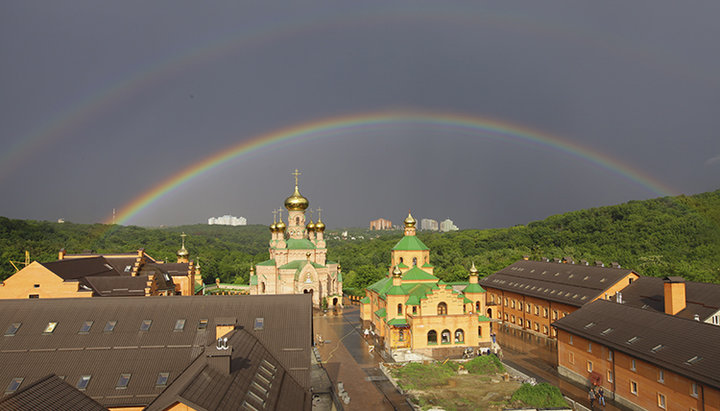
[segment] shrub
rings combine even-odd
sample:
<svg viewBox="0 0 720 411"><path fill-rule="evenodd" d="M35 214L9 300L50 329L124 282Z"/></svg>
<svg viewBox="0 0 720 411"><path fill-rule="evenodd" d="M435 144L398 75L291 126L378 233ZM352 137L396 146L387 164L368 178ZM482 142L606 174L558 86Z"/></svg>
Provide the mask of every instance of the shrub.
<svg viewBox="0 0 720 411"><path fill-rule="evenodd" d="M524 384L517 390L512 395L511 401L519 401L527 406L536 407L562 407L568 405L564 399L559 389L556 387L547 383L541 383L536 385Z"/></svg>
<svg viewBox="0 0 720 411"><path fill-rule="evenodd" d="M505 368L498 358L494 355L487 355L485 356L479 356L467 362L465 366L469 373L476 374L493 374L505 372Z"/></svg>

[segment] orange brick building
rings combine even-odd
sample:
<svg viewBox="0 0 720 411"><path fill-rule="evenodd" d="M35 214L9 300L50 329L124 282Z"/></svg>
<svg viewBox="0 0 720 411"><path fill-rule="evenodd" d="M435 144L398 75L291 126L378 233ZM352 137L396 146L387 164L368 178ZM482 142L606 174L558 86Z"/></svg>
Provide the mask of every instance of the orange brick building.
<svg viewBox="0 0 720 411"><path fill-rule="evenodd" d="M391 230L392 228L392 222L389 220L382 218L381 218L374 220L370 221L370 225L369 226L370 230Z"/></svg>
<svg viewBox="0 0 720 411"><path fill-rule="evenodd" d="M558 330L558 370L561 375L586 385L595 384L603 387L606 396L632 409L643 410L662 409L666 410L713 411L720 410L720 353L716 347L720 339L720 327L649 309L638 308L615 302L600 300L587 305L553 324ZM675 302L681 301L683 296L675 294ZM668 290L673 286L668 281Z"/></svg>
<svg viewBox="0 0 720 411"><path fill-rule="evenodd" d="M552 322L566 316L586 304L599 299L608 299L640 277L631 270L571 263L566 259L567 263L557 262L522 260L502 269L491 275L480 280L480 284L486 291L486 315L490 318L555 338L555 332L551 326Z"/></svg>

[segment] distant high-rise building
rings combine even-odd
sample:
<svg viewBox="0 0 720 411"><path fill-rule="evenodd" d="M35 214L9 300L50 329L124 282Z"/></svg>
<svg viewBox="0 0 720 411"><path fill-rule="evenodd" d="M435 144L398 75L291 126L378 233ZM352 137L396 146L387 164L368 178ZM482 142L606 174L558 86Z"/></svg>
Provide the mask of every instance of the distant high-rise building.
<svg viewBox="0 0 720 411"><path fill-rule="evenodd" d="M443 232L456 231L459 229L453 222L453 221L448 218L440 223L439 226L440 231Z"/></svg>
<svg viewBox="0 0 720 411"><path fill-rule="evenodd" d="M426 218L422 218L424 219L421 219L421 230L425 230L438 231L439 228L438 223L436 220Z"/></svg>
<svg viewBox="0 0 720 411"><path fill-rule="evenodd" d="M373 230L388 230L392 229L392 222L389 220L383 218L379 218L379 219L371 221L370 222L370 229Z"/></svg>
<svg viewBox="0 0 720 411"><path fill-rule="evenodd" d="M211 217L207 220L209 225L222 225L239 226L243 226L247 225L247 220L243 217L235 217L231 215L225 215L221 217Z"/></svg>

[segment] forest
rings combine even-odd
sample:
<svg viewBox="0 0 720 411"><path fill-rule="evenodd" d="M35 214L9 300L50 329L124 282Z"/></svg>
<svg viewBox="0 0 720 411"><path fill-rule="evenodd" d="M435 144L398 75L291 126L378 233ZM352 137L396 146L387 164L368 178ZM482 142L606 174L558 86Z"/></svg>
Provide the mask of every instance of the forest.
<svg viewBox="0 0 720 411"><path fill-rule="evenodd" d="M468 266L473 262L483 275L488 275L526 255L534 259L571 257L576 260L615 262L642 275L656 276L679 275L691 281L720 283L720 190L689 196L666 197L582 210L551 216L543 220L501 229L469 230L447 233L419 231L418 236L431 250L431 260L437 276L448 282L468 279ZM187 232L186 245L192 259L200 262L204 281L210 282L219 277L222 282L247 283L250 266L268 259L269 229L264 225L239 226L195 225L154 228L97 224L82 224L10 219L0 216L0 280L16 272L10 262L23 261L25 250L29 251L31 259L43 262L55 261L59 249L65 248L68 253L94 252L98 253L133 252L141 248L154 258L172 262L181 244L180 233ZM391 248L403 236L401 231L373 231L349 228L326 230L329 259L341 262L346 292L358 294L368 285L387 274ZM349 234L345 240L338 234L346 229Z"/></svg>

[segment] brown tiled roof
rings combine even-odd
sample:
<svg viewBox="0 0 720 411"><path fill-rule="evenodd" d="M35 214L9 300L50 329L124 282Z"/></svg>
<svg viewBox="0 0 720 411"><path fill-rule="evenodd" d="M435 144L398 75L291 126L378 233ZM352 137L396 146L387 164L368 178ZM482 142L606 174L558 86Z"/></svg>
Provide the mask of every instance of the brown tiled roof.
<svg viewBox="0 0 720 411"><path fill-rule="evenodd" d="M117 276L121 274L103 257L90 257L86 258L82 258L63 260L59 260L47 263L40 263L46 268L65 280L71 280L78 279L85 277L98 275L103 276Z"/></svg>
<svg viewBox="0 0 720 411"><path fill-rule="evenodd" d="M481 286L513 292L579 307L591 301L620 280L632 272L632 270L590 266L584 265L520 260L479 281Z"/></svg>
<svg viewBox="0 0 720 411"><path fill-rule="evenodd" d="M130 275L133 267L137 258L136 255L135 257L117 258L110 258L104 257L110 265L114 267L122 275Z"/></svg>
<svg viewBox="0 0 720 411"><path fill-rule="evenodd" d="M599 300L586 305L565 317L553 322L554 327L616 350L716 388L720 390L720 351L716 348L720 338L720 327L692 320L680 318L655 311L633 307L604 300ZM693 363L693 358L699 359Z"/></svg>
<svg viewBox="0 0 720 411"><path fill-rule="evenodd" d="M277 410L310 410L310 392L302 387L282 366L263 345L247 330L241 329L235 331L230 335L227 344L232 349L229 374L224 374L208 364L206 355L199 356L178 379L149 406L148 410L162 410L177 402L191 404L195 410L238 410L245 401L258 409ZM213 347L208 350L214 353Z"/></svg>
<svg viewBox="0 0 720 411"><path fill-rule="evenodd" d="M178 296L171 298L114 298L11 300L0 300L0 332L5 332L14 322L22 324L14 336L0 338L0 386L7 386L13 378L22 377L29 384L51 373L65 377L73 387L82 375L93 375L84 393L106 406L146 406L163 391L154 385L160 372L169 372L169 385L204 351L206 346L215 343L215 318L227 322L228 317L237 319L237 324L257 339L303 388L309 387L310 377L309 372L312 336L311 301L309 295L267 296ZM131 373L129 385L124 389L115 389L120 373ZM58 322L53 334L42 334L50 321ZM93 321L90 331L84 334L79 332L84 321ZM148 332L139 330L142 320L153 320ZM173 331L178 319L186 320L183 331ZM107 321L118 321L112 332L104 332ZM264 318L262 330L254 330L255 318ZM205 330L198 329L200 319L209 321Z"/></svg>
<svg viewBox="0 0 720 411"><path fill-rule="evenodd" d="M103 276L92 276L83 278L82 282L92 289L95 296L107 297L114 296L120 297L135 296L145 296L145 289L148 279L147 277L113 276L115 277Z"/></svg>
<svg viewBox="0 0 720 411"><path fill-rule="evenodd" d="M148 266L155 266L159 267L163 270L171 275L188 275L189 263L165 263L163 264L148 264Z"/></svg>
<svg viewBox="0 0 720 411"><path fill-rule="evenodd" d="M0 401L0 411L72 411L102 411L107 409L94 400L84 394L53 374L42 378L22 388L15 393L6 397Z"/></svg>
<svg viewBox="0 0 720 411"><path fill-rule="evenodd" d="M703 322L720 310L720 284L693 282L687 281L685 285L686 293L686 308L679 312L676 316L693 320L696 313ZM664 312L664 287L662 278L650 277L640 277L622 291L622 300L626 305ZM682 277L668 277L676 280Z"/></svg>

